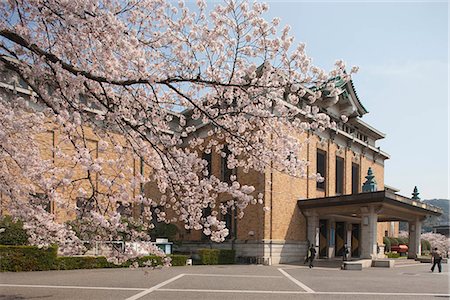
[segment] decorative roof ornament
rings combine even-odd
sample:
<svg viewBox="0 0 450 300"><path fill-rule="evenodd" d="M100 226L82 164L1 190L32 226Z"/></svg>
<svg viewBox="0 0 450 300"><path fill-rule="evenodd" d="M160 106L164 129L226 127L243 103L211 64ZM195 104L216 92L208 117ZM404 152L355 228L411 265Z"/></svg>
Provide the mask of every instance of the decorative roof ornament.
<svg viewBox="0 0 450 300"><path fill-rule="evenodd" d="M367 176L364 177L367 179L365 183L363 184L362 189L363 192L373 192L377 191L377 185L374 174L370 166L367 173Z"/></svg>
<svg viewBox="0 0 450 300"><path fill-rule="evenodd" d="M417 186L415 186L412 194L413 197L410 199L416 200L420 200L419 194L420 194L418 191Z"/></svg>

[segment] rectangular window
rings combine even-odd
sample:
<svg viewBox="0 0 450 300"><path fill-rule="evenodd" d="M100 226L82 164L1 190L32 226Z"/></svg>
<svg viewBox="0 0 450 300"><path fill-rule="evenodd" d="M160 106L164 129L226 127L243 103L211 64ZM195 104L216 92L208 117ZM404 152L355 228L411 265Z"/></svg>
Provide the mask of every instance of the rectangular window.
<svg viewBox="0 0 450 300"><path fill-rule="evenodd" d="M326 174L326 153L325 151L317 150L316 165L316 172L321 174L320 175L324 178L324 181L322 182L317 182L316 185L317 189L324 190L325 190Z"/></svg>
<svg viewBox="0 0 450 300"><path fill-rule="evenodd" d="M354 163L352 163L352 194L356 194L359 193L360 179L359 169L359 165Z"/></svg>
<svg viewBox="0 0 450 300"><path fill-rule="evenodd" d="M202 213L202 217L206 219L207 217L211 215L212 210L211 207L208 206L207 208L203 208ZM202 231L202 234L201 239L204 240L209 240L211 236L210 235L208 236L203 233L203 229Z"/></svg>
<svg viewBox="0 0 450 300"><path fill-rule="evenodd" d="M35 194L31 194L31 203L36 206L39 206L49 213L52 213L51 201L49 200L47 195L43 193L37 193Z"/></svg>
<svg viewBox="0 0 450 300"><path fill-rule="evenodd" d="M344 159L340 157L337 156L336 159L336 174L335 183L336 183L335 187L335 191L337 195L343 194L344 186Z"/></svg>
<svg viewBox="0 0 450 300"><path fill-rule="evenodd" d="M93 199L89 199L82 197L77 197L76 200L77 211L77 215L80 217L84 216L84 215L94 209L94 201Z"/></svg>
<svg viewBox="0 0 450 300"><path fill-rule="evenodd" d="M225 239L229 240L230 239L236 239L237 237L237 214L235 204L233 204L229 207L227 207L226 213L224 214L223 215L221 210L221 221L225 222L225 225L229 232ZM228 206L227 203L222 203L223 205Z"/></svg>
<svg viewBox="0 0 450 300"><path fill-rule="evenodd" d="M212 160L212 156L211 152L209 153L203 153L202 155L202 159L207 161L208 166L207 164L206 170L208 171L208 175L206 177L210 178L209 177L211 176L212 168L212 164L211 166Z"/></svg>
<svg viewBox="0 0 450 300"><path fill-rule="evenodd" d="M140 161L140 169L139 171L142 176L146 175L145 174L145 163L143 158L141 156ZM142 195L144 192L144 185L142 182L140 185L140 191Z"/></svg>
<svg viewBox="0 0 450 300"><path fill-rule="evenodd" d="M229 233L226 239L230 239L232 236L233 227L232 224L233 219L232 217L232 213L231 209L228 209L227 213L224 215L223 216L223 221L225 222L226 226L226 227L229 231Z"/></svg>
<svg viewBox="0 0 450 300"><path fill-rule="evenodd" d="M120 201L116 202L116 211L121 214L121 216L127 217L131 217L132 213L132 206L128 203L124 203Z"/></svg>
<svg viewBox="0 0 450 300"><path fill-rule="evenodd" d="M167 224L160 218L159 217L160 213L165 211L165 207L159 205L155 207L151 206L150 209L152 220L151 218L151 223L153 226L149 233L152 240L154 240L157 238L166 237L166 234L165 229Z"/></svg>
<svg viewBox="0 0 450 300"><path fill-rule="evenodd" d="M227 183L231 183L231 181L230 177L236 173L236 170L234 169L229 169L227 165L227 161L229 156L231 153L226 145L223 149L224 154L225 152L225 157L221 157L221 169L222 181Z"/></svg>

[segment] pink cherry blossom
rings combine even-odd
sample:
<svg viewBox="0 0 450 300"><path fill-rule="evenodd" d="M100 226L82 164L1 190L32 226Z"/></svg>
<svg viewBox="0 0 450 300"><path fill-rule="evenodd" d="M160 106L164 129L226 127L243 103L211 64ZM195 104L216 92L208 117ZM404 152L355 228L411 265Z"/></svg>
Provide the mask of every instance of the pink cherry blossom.
<svg viewBox="0 0 450 300"><path fill-rule="evenodd" d="M47 246L56 242L64 255L85 252L82 241L150 241L148 231L155 226L150 220L181 224L180 228L201 230L213 240L221 243L229 233L219 214L235 208L241 217L248 205L256 205L267 211L262 194L252 186L242 185L233 176L231 185L209 173L201 153L222 155L230 168L263 172L269 168L297 177L323 180L319 174L307 174L308 162L298 155L306 142L296 138L308 130L335 128L338 121L320 112L321 90L312 91L310 87L324 87L336 76L349 80L343 61L338 61L335 68L328 73L312 64L303 44L295 45L288 26L280 30L278 18L267 22L264 15L269 7L265 4L242 1L226 1L207 9L205 1L198 1L192 12L181 2L162 0L124 1L119 0L99 1L86 0L48 1L17 0L0 2L0 61L2 69L18 76L30 92L21 96L13 91L0 94L0 191L8 201L1 202L2 209L24 222L32 245ZM65 211L72 224L59 223L53 215L31 200L38 194L45 195L57 212ZM140 254L127 246L122 252L111 251L109 259L118 263ZM228 194L232 202L219 203L217 194ZM143 207L141 215L129 217L133 208ZM152 194L142 194L145 185L154 187ZM148 246L148 251L164 256L156 247ZM340 94L330 84L327 88L332 95ZM209 215L203 215L206 207L214 208Z"/></svg>

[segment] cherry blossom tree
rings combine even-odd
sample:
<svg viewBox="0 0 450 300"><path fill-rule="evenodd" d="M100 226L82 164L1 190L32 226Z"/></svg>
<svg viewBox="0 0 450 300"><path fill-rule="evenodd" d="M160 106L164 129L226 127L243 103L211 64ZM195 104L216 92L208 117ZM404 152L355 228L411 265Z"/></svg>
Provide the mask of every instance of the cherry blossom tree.
<svg viewBox="0 0 450 300"><path fill-rule="evenodd" d="M429 242L432 250L438 247L438 251L440 251L443 256L443 257L447 257L448 253L450 249L450 239L445 236L441 234L429 232L421 234L421 239Z"/></svg>
<svg viewBox="0 0 450 300"><path fill-rule="evenodd" d="M400 230L402 231L399 231L398 236L400 238L409 238L409 232L404 230Z"/></svg>
<svg viewBox="0 0 450 300"><path fill-rule="evenodd" d="M288 27L279 29L280 19L267 20L263 17L268 8L267 4L230 1L210 7L200 0L189 10L181 0L178 4L164 0L109 0L103 1L81 0L11 0L0 2L0 58L2 67L19 75L32 92L26 97L3 94L0 100L0 191L9 201L1 202L7 212L23 220L34 245L58 244L66 254L81 251L82 245L71 227L56 223L55 218L30 199L35 193L43 193L58 207L77 212L82 232L92 232L82 238L92 240L117 240L126 232L128 240L148 240L149 236L135 227L151 227L151 217L166 222L182 222L186 229L201 230L214 241L223 241L228 231L218 215L228 204L218 207L217 194L229 194L241 217L248 204L264 204L263 194L257 194L252 186L241 185L232 175L230 184L208 173L207 163L200 154L215 152L227 158L228 167L262 172L269 167L293 176L320 179L320 174L306 174L307 162L299 153L306 141L297 139L306 130L322 131L336 126L336 122L318 108L321 100L338 96L341 91L335 87L332 78L348 80L357 68L345 73L345 63L337 60L335 69L328 73L312 64L303 44L295 44ZM36 138L53 126L58 127L59 141L51 147L53 160L44 158ZM118 202L144 206L142 215L124 222L115 207ZM151 171L147 174L134 174L127 163L130 156L141 159ZM153 182L159 191L155 197L131 193L147 182ZM108 158L97 158L89 146L89 130L96 134L99 152L109 151ZM67 196L75 194L85 202L77 208ZM210 215L202 215L205 207L215 208ZM132 250L127 250L123 258L135 255ZM166 210L150 209L163 206ZM73 172L77 167L83 172Z"/></svg>

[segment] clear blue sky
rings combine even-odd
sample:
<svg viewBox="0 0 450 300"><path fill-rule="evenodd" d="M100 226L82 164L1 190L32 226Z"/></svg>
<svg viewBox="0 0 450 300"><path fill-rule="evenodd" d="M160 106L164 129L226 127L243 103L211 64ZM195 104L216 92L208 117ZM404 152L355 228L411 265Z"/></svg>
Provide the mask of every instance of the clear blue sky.
<svg viewBox="0 0 450 300"><path fill-rule="evenodd" d="M336 2L268 1L270 8L268 18L279 16L284 24L289 24L297 42L306 42L308 54L313 58L313 63L329 71L336 59L344 59L348 66L355 65L360 67L359 73L354 76L355 87L362 102L369 112L363 119L368 123L386 134L386 138L378 142L378 146L392 156L385 164L385 184L401 189L400 194L410 196L414 186L417 185L422 199L439 198L449 198L449 169L448 82L448 3L444 2L351 2Z"/></svg>

